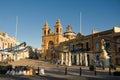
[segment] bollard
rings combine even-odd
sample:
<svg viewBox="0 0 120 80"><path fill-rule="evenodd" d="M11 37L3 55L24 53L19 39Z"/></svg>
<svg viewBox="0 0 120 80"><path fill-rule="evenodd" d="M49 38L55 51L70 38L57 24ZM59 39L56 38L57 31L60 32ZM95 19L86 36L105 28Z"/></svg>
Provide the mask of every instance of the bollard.
<svg viewBox="0 0 120 80"><path fill-rule="evenodd" d="M38 74L39 76L39 72L40 70L38 66L38 68Z"/></svg>
<svg viewBox="0 0 120 80"><path fill-rule="evenodd" d="M82 70L80 66L80 77L82 74Z"/></svg>
<svg viewBox="0 0 120 80"><path fill-rule="evenodd" d="M94 74L96 77L96 66L94 70Z"/></svg>
<svg viewBox="0 0 120 80"><path fill-rule="evenodd" d="M111 67L109 67L109 75L111 75Z"/></svg>
<svg viewBox="0 0 120 80"><path fill-rule="evenodd" d="M94 73L96 77L96 69L94 72Z"/></svg>
<svg viewBox="0 0 120 80"><path fill-rule="evenodd" d="M65 66L65 75L67 75L67 66Z"/></svg>

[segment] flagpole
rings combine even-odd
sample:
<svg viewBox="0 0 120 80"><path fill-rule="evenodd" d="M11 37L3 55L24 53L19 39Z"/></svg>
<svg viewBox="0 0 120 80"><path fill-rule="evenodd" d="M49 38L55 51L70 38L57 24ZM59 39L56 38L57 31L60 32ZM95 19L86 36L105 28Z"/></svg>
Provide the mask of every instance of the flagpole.
<svg viewBox="0 0 120 80"><path fill-rule="evenodd" d="M18 23L18 16L16 16L16 33L15 33L16 45L14 46L17 46L17 35ZM17 58L17 52L15 52L14 59L15 61ZM17 47L16 50L18 50Z"/></svg>
<svg viewBox="0 0 120 80"><path fill-rule="evenodd" d="M80 11L80 33L82 33L82 13Z"/></svg>
<svg viewBox="0 0 120 80"><path fill-rule="evenodd" d="M18 22L18 16L16 16L16 30L15 37L17 40L17 34Z"/></svg>
<svg viewBox="0 0 120 80"><path fill-rule="evenodd" d="M82 34L82 14L80 10L80 34ZM79 62L82 60L80 57ZM78 55L81 56L81 54ZM82 64L83 63L79 64L82 65ZM81 70L81 65L80 68Z"/></svg>

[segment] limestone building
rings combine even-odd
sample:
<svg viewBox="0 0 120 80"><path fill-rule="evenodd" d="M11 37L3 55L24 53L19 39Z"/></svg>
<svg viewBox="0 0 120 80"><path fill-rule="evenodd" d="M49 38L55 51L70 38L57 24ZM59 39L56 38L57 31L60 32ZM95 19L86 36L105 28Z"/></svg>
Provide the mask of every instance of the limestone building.
<svg viewBox="0 0 120 80"><path fill-rule="evenodd" d="M21 52L18 50L26 48L23 46L19 46L23 44L24 46L24 43L21 44L19 41L14 38L10 36L6 33L2 32L0 32L0 61L2 61L2 62L6 60L11 60L9 61L13 60L16 61L14 60L19 60L24 58L28 58L29 56L29 55L28 51L24 51L23 53L21 50ZM20 48L15 51L11 51L14 50L12 49L16 47L18 47Z"/></svg>
<svg viewBox="0 0 120 80"><path fill-rule="evenodd" d="M72 28L69 24L66 30L63 35L62 28L62 26L59 19L58 19L54 27L54 32L51 31L50 26L49 28L47 21L45 24L42 30L42 50L43 56L46 60L46 58L50 60L56 59L60 59L62 65L65 64L69 66L74 65L82 65L87 66L95 64L95 65L99 65L103 62L105 62L107 67L110 63L112 63L116 65L120 65L120 53L120 28L118 27L113 27L113 29L111 29L104 31L99 32L94 30L93 29L92 34L88 35L84 35L80 33L79 32L76 36L76 33L72 31ZM103 58L108 58L106 59L101 59ZM101 41L104 39L104 42ZM105 55L106 56L101 56L101 55ZM108 60L107 62L104 60Z"/></svg>
<svg viewBox="0 0 120 80"><path fill-rule="evenodd" d="M66 65L71 66L72 64L77 65L89 66L90 65L100 65L100 63L104 60L101 58L106 57L104 58L108 57L107 58L109 57L109 59L106 64L107 64L106 66L109 66L107 65L111 63L113 63L115 65L120 65L120 53L119 55L120 51L120 28L118 27L113 27L113 29L108 30L100 32L93 31L92 34L88 35L85 36L79 33L77 34L76 38L73 39L66 42L61 42L58 48L59 50L60 48L63 52L62 51L60 56L61 64L65 63ZM64 47L64 46L68 47L67 49L65 48ZM104 42L102 42L102 39L104 39ZM103 48L104 45L104 50ZM104 55L105 52L105 57Z"/></svg>
<svg viewBox="0 0 120 80"><path fill-rule="evenodd" d="M66 31L63 36L63 28L61 24L60 20L59 18L56 22L55 26L54 27L54 32L52 32L52 30L49 26L47 22L45 24L43 28L42 29L42 49L43 57L51 59L50 58L52 57L50 56L55 57L56 57L56 54L54 54L58 52L58 53L61 51L56 50L55 47L59 46L60 43L66 41L68 41L70 39L74 39L76 35L72 30L72 28L69 24Z"/></svg>

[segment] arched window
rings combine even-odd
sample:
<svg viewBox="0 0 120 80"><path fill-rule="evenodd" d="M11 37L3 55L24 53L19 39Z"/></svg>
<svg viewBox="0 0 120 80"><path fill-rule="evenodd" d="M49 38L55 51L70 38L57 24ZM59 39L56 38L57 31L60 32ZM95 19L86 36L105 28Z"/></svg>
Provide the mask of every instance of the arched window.
<svg viewBox="0 0 120 80"><path fill-rule="evenodd" d="M44 30L44 35L46 35L46 30Z"/></svg>
<svg viewBox="0 0 120 80"><path fill-rule="evenodd" d="M97 41L96 45L97 51L100 51L100 46L101 46L99 41L98 43Z"/></svg>
<svg viewBox="0 0 120 80"><path fill-rule="evenodd" d="M56 33L60 32L59 31L58 27L57 29L56 27Z"/></svg>
<svg viewBox="0 0 120 80"><path fill-rule="evenodd" d="M50 28L48 31L48 34L50 34Z"/></svg>

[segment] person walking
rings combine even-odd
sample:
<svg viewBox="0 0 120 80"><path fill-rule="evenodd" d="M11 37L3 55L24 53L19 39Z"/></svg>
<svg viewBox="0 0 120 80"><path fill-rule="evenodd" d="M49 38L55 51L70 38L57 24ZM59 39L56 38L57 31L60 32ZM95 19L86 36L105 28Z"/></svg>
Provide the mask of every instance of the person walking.
<svg viewBox="0 0 120 80"><path fill-rule="evenodd" d="M57 67L59 67L61 61L58 59L56 62Z"/></svg>

